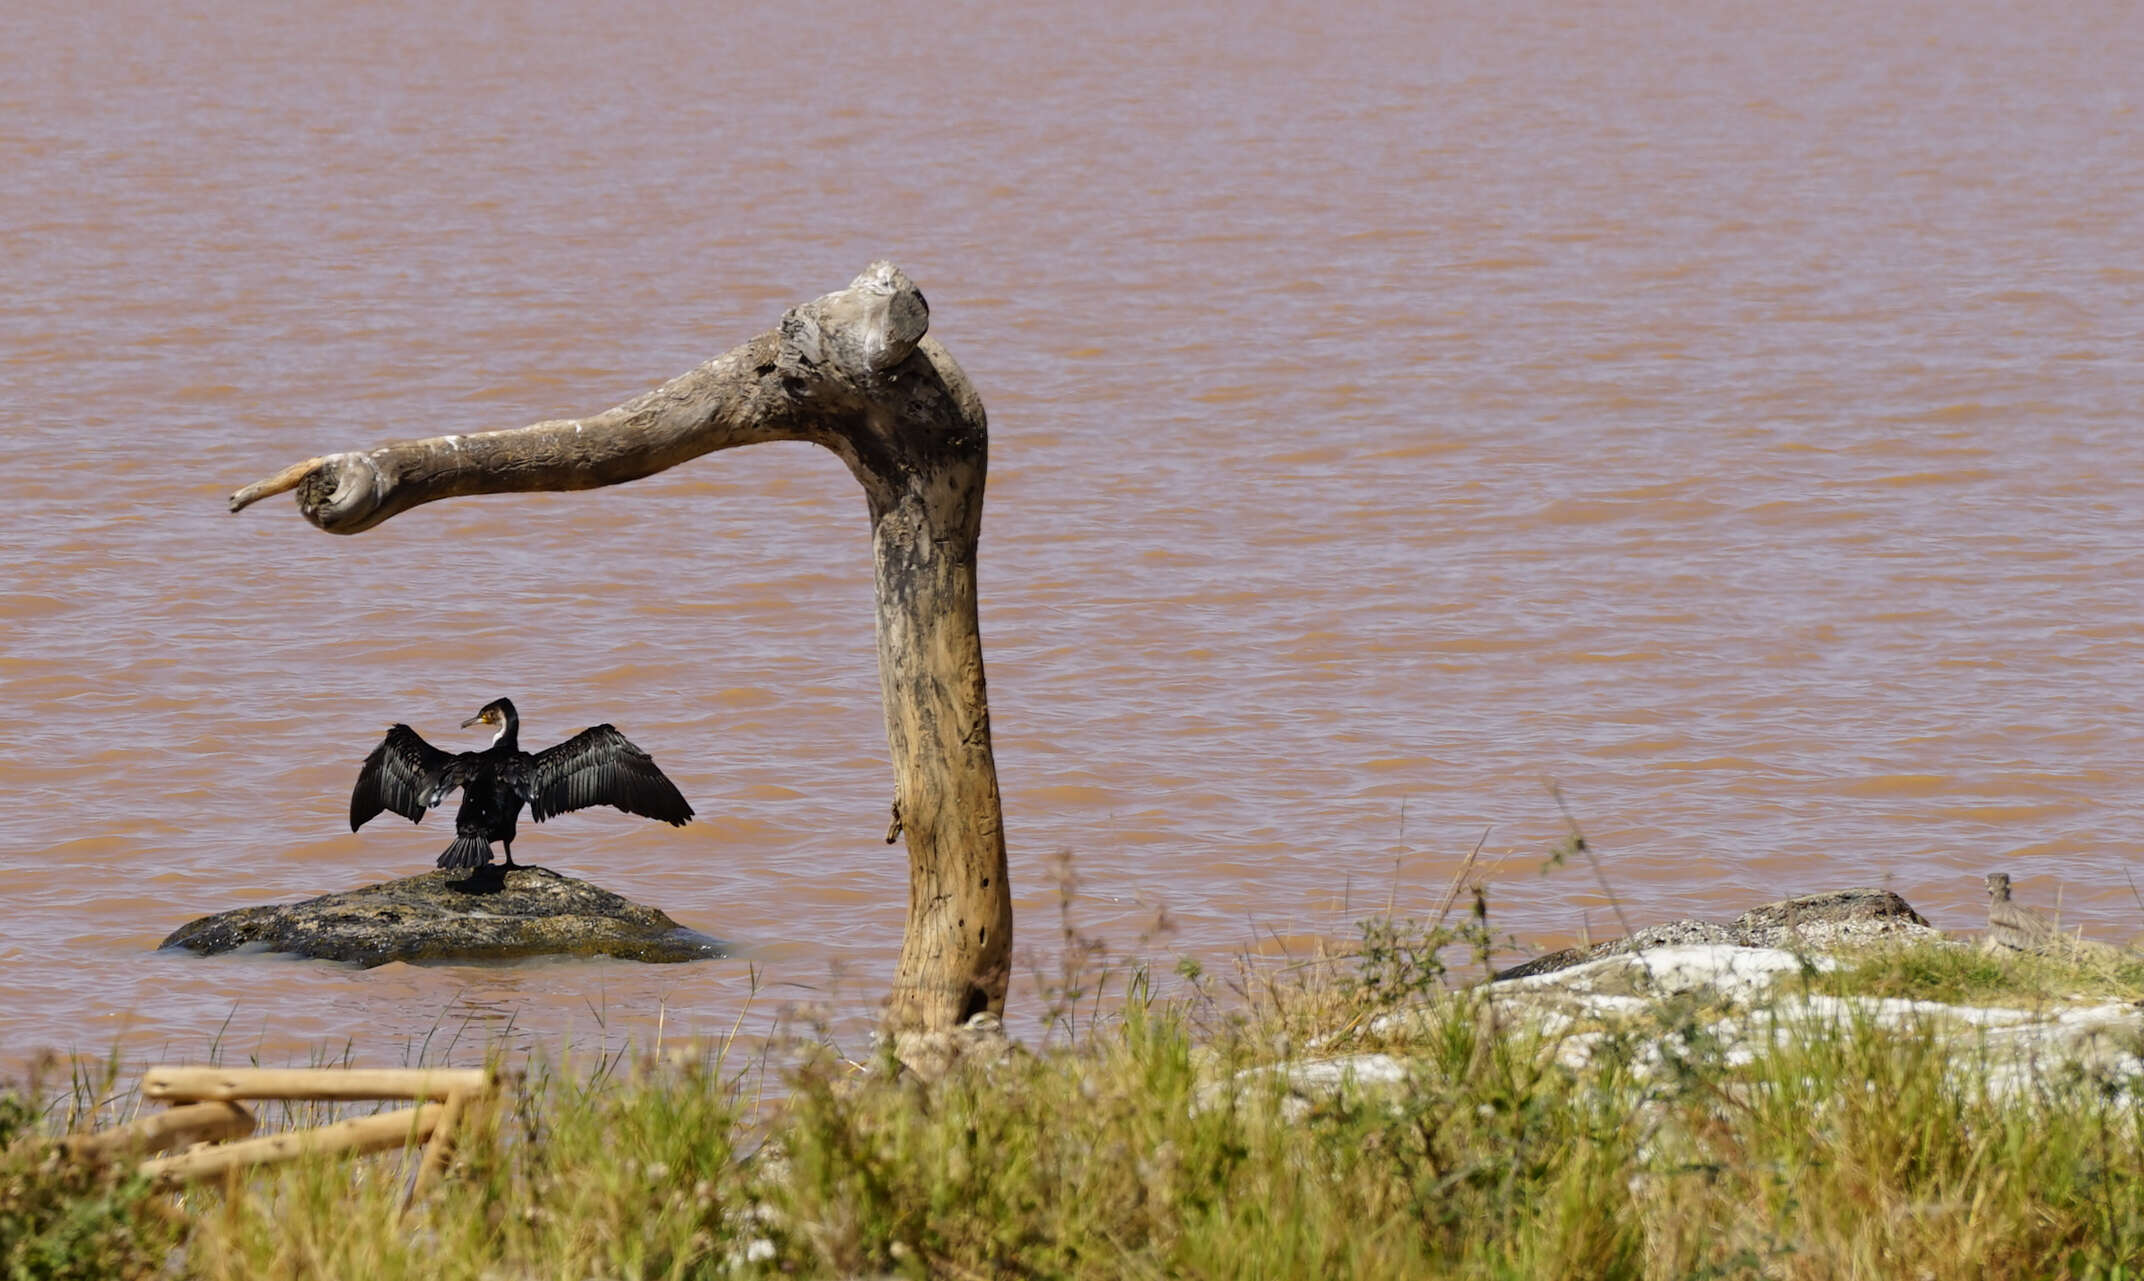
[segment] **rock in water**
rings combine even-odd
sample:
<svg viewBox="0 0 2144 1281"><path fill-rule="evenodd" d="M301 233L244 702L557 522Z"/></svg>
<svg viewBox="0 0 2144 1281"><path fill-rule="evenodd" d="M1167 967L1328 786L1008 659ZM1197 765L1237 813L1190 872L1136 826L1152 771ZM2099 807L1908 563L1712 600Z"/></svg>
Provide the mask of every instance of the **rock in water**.
<svg viewBox="0 0 2144 1281"><path fill-rule="evenodd" d="M1538 957L1493 975L1495 981L1524 978L1571 968L1593 960L1665 946L1701 945L1825 950L1894 940L1943 937L1902 898L1889 890L1857 888L1776 901L1751 909L1726 925L1688 919L1647 927L1628 937L1581 948L1568 948Z"/></svg>
<svg viewBox="0 0 2144 1281"><path fill-rule="evenodd" d="M682 927L664 913L592 885L539 867L521 866L508 870L493 864L461 880L456 873L438 871L286 905L236 909L197 919L174 931L160 946L211 955L248 947L370 966L397 961L493 961L552 955L584 957L606 956L650 962L677 962L727 956L719 941Z"/></svg>

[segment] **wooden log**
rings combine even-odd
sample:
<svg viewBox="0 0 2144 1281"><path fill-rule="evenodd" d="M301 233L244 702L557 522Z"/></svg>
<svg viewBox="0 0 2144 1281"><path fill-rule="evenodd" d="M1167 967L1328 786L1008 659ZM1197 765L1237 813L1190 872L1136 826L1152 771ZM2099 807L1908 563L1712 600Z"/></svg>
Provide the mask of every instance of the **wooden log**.
<svg viewBox="0 0 2144 1281"><path fill-rule="evenodd" d="M403 1207L405 1212L445 1170L451 1157L456 1128L471 1096L458 1090L448 1096L443 1106L444 1110L425 1148L422 1160Z"/></svg>
<svg viewBox="0 0 2144 1281"><path fill-rule="evenodd" d="M320 1127L198 1149L182 1154L145 1161L138 1168L140 1173L162 1185L171 1185L248 1166L292 1161L308 1155L346 1154L357 1155L422 1142L431 1136L445 1111L444 1103L427 1103L417 1107L339 1122Z"/></svg>
<svg viewBox="0 0 2144 1281"><path fill-rule="evenodd" d="M583 419L548 421L510 430L440 436L311 458L232 494L233 512L270 493L295 489L299 513L328 533L356 534L420 504L461 495L594 488L646 476L711 451L782 439L816 442L840 456L865 491L873 532L880 678L895 787L893 838L906 834L910 872L909 915L884 1026L896 1039L906 1032L951 1032L981 1012L1001 1017L1010 974L1012 910L977 613L977 557L987 463L987 416L971 383L945 348L927 335L929 311L922 294L896 266L881 261L837 291L791 309L777 328L621 406Z"/></svg>
<svg viewBox="0 0 2144 1281"><path fill-rule="evenodd" d="M257 1128L255 1118L243 1106L227 1101L210 1101L188 1104L138 1118L122 1126L94 1134L70 1137L62 1142L62 1152L71 1159L82 1161L101 1161L121 1156L159 1152L191 1142L214 1142L247 1136Z"/></svg>
<svg viewBox="0 0 2144 1281"><path fill-rule="evenodd" d="M145 1072L141 1086L144 1097L162 1100L196 1100L280 1099L315 1100L443 1099L455 1092L472 1092L492 1088L495 1082L486 1069L260 1069L172 1066L157 1066Z"/></svg>

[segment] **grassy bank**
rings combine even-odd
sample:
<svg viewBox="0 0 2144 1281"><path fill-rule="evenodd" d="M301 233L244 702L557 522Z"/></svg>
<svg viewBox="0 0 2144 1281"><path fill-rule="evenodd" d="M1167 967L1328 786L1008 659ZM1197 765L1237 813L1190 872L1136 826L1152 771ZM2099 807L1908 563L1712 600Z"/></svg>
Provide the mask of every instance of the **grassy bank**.
<svg viewBox="0 0 2144 1281"><path fill-rule="evenodd" d="M1162 1001L1136 976L1062 1044L925 1084L799 1046L774 1053L779 1102L761 1102L750 1070L710 1047L529 1071L521 1091L465 1141L451 1177L405 1218L398 1211L411 1165L400 1157L302 1163L172 1197L120 1176L69 1173L39 1140L106 1085L77 1079L55 1113L35 1114L19 1092L0 1105L0 1263L11 1277L607 1278L796 1275L1163 1277L2135 1277L2144 1258L2144 1128L2135 1096L2107 1081L2052 1070L2038 1090L1997 1094L1951 1066L1952 1049L1912 1026L1785 1038L1754 1058L1709 1051L1699 1009L1664 1071L1635 1072L1639 1047L1610 1045L1579 1070L1557 1064L1557 1042L1454 989L1438 964L1451 939L1375 922L1355 955L1222 985L1193 973ZM2125 996L2144 974L2099 963L1996 959L1920 946L1806 981L1811 991L1863 985L1889 995ZM1376 1053L1405 1064L1402 1084L1310 1090L1267 1068L1281 1058ZM1382 1034L1378 1014L1428 1000L1437 1013Z"/></svg>

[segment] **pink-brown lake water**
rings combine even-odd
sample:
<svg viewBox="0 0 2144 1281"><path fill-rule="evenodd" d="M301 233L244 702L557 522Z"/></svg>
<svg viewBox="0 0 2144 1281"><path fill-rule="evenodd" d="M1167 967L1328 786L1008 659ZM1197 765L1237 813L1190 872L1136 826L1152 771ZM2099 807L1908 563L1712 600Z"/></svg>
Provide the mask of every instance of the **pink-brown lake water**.
<svg viewBox="0 0 2144 1281"><path fill-rule="evenodd" d="M2135 934L2144 566L2144 18L2123 3L1708 4L1010 5L828 2L759 7L94 1L11 13L0 78L0 1063L47 1048L288 1061L347 1046L363 1062L470 1055L505 1031L539 1044L758 1026L795 1000L861 1027L892 970L906 899L903 852L880 843L891 788L876 683L866 511L838 460L800 445L721 453L615 491L443 502L351 539L317 533L278 499L233 518L228 491L315 452L598 411L727 349L884 256L916 279L993 419L981 610L1024 957L1048 970L1058 922L1051 866L1071 854L1081 926L1157 963L1309 944L1373 910L1425 915L1478 839L1497 927L1536 947L1618 928L1590 870L1540 870L1571 806L1629 916L1725 915L1790 892L1888 884L1946 927L1976 924L1986 870L2105 938ZM151 950L190 917L424 871L452 824L346 826L356 764L393 720L457 749L484 741L456 724L496 695L516 698L532 745L608 719L653 753L703 814L682 830L595 810L524 831L517 855L606 885L735 944L737 959L672 968L608 962L376 969Z"/></svg>

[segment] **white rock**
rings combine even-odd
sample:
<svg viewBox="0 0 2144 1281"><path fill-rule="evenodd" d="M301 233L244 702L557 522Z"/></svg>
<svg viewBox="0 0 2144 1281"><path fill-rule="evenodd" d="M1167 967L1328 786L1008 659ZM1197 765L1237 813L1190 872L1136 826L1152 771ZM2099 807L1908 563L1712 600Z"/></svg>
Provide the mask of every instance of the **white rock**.
<svg viewBox="0 0 2144 1281"><path fill-rule="evenodd" d="M1251 1096L1262 1081L1281 1080L1288 1096L1281 1101L1281 1118L1292 1123L1308 1114L1314 1099L1333 1097L1356 1090L1386 1090L1405 1083L1411 1069L1409 1060L1383 1053L1367 1053L1326 1060L1294 1061L1244 1069L1234 1074L1228 1081L1211 1084L1198 1091L1195 1109L1215 1107L1226 1091L1233 1090L1238 1100Z"/></svg>
<svg viewBox="0 0 2144 1281"><path fill-rule="evenodd" d="M1559 990L1582 994L1616 991L1644 991L1656 995L1677 994L1709 987L1728 999L1745 1000L1763 993L1780 977L1836 967L1830 957L1805 957L1783 949L1739 947L1725 944L1668 946L1603 958L1560 971L1511 980L1497 986L1511 994Z"/></svg>

